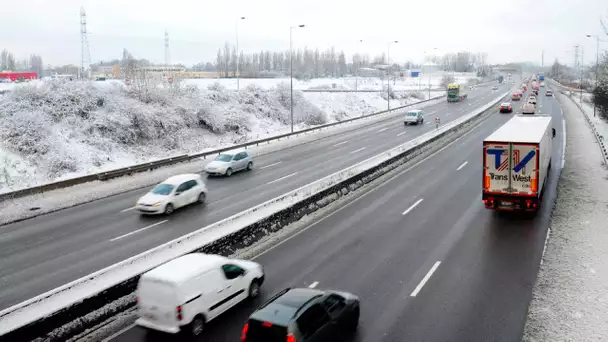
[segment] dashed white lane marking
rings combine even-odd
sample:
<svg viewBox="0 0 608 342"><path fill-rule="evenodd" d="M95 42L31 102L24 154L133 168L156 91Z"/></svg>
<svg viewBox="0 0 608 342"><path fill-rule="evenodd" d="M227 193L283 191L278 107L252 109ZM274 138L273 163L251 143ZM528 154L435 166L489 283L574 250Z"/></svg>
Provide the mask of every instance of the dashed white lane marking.
<svg viewBox="0 0 608 342"><path fill-rule="evenodd" d="M312 288L314 288L320 283L316 281L312 283L307 287Z"/></svg>
<svg viewBox="0 0 608 342"><path fill-rule="evenodd" d="M126 209L124 209L120 211L121 213L130 211L135 209L136 207L134 206Z"/></svg>
<svg viewBox="0 0 608 342"><path fill-rule="evenodd" d="M405 130L404 132L402 132L396 135L399 136L403 135L407 133Z"/></svg>
<svg viewBox="0 0 608 342"><path fill-rule="evenodd" d="M461 170L462 168L468 164L468 161L465 161L464 163L460 165L457 169L457 171Z"/></svg>
<svg viewBox="0 0 608 342"><path fill-rule="evenodd" d="M383 128L377 131L378 132L382 132L388 129L388 127L384 128Z"/></svg>
<svg viewBox="0 0 608 342"><path fill-rule="evenodd" d="M432 122L428 122L426 123L427 125L431 123Z"/></svg>
<svg viewBox="0 0 608 342"><path fill-rule="evenodd" d="M263 169L268 168L274 166L275 166L282 163L282 161L281 161L267 165L264 166L259 168L259 169Z"/></svg>
<svg viewBox="0 0 608 342"><path fill-rule="evenodd" d="M334 144L333 147L341 145L346 143L349 141L342 141L342 142Z"/></svg>
<svg viewBox="0 0 608 342"><path fill-rule="evenodd" d="M295 172L290 174L289 174L285 176L271 181L266 183L266 185L274 183L285 179L293 176L297 174L299 172Z"/></svg>
<svg viewBox="0 0 608 342"><path fill-rule="evenodd" d="M416 297L423 287L433 274L440 265L442 261L437 261L421 281L411 294L410 296L412 297Z"/></svg>
<svg viewBox="0 0 608 342"><path fill-rule="evenodd" d="M402 215L406 215L407 214L411 211L423 201L423 199L420 199L417 201L402 213Z"/></svg>
<svg viewBox="0 0 608 342"><path fill-rule="evenodd" d="M361 147L363 148L360 148L356 150L349 152L352 154L359 152L367 148L365 147Z"/></svg>
<svg viewBox="0 0 608 342"><path fill-rule="evenodd" d="M131 232L117 237L110 240L111 241L113 242L123 238L140 232L168 222L168 220L164 220L150 225Z"/></svg>

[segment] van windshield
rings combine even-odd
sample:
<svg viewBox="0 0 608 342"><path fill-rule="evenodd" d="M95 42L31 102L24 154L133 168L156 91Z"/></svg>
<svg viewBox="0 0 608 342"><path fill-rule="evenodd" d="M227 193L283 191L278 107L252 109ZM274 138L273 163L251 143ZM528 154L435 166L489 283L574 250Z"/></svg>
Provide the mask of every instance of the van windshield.
<svg viewBox="0 0 608 342"><path fill-rule="evenodd" d="M408 116L418 116L418 112L408 112Z"/></svg>
<svg viewBox="0 0 608 342"><path fill-rule="evenodd" d="M175 307L179 305L175 290L172 285L152 279L147 279L142 277L139 282L137 290L137 296L141 302L148 306L152 305L162 307Z"/></svg>

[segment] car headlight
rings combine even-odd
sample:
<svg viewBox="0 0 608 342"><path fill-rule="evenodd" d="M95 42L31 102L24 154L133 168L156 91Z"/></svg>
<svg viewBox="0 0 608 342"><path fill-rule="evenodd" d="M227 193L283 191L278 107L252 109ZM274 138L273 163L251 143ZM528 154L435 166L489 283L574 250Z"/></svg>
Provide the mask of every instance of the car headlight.
<svg viewBox="0 0 608 342"><path fill-rule="evenodd" d="M156 207L160 206L162 203L161 202L157 202L152 204L151 205L151 206Z"/></svg>

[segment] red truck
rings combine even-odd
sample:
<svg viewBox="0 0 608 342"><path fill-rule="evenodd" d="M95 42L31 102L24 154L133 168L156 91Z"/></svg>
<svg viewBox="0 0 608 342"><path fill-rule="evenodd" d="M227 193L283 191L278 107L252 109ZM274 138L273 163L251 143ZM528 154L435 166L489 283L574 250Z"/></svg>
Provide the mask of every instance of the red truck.
<svg viewBox="0 0 608 342"><path fill-rule="evenodd" d="M12 82L28 80L38 79L38 75L37 72L0 72L0 79L10 79Z"/></svg>

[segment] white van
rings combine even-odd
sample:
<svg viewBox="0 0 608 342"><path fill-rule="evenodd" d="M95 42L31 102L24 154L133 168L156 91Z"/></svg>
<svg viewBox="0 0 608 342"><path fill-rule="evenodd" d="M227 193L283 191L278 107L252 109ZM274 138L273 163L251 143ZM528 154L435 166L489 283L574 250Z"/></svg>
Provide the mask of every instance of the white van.
<svg viewBox="0 0 608 342"><path fill-rule="evenodd" d="M225 311L247 298L254 298L258 296L261 285L264 281L264 274L262 266L254 262L201 253L193 253L179 257L143 274L139 280L137 290L138 317L136 324L145 328L174 334L183 331L195 336L200 335L204 329L204 325Z"/></svg>

